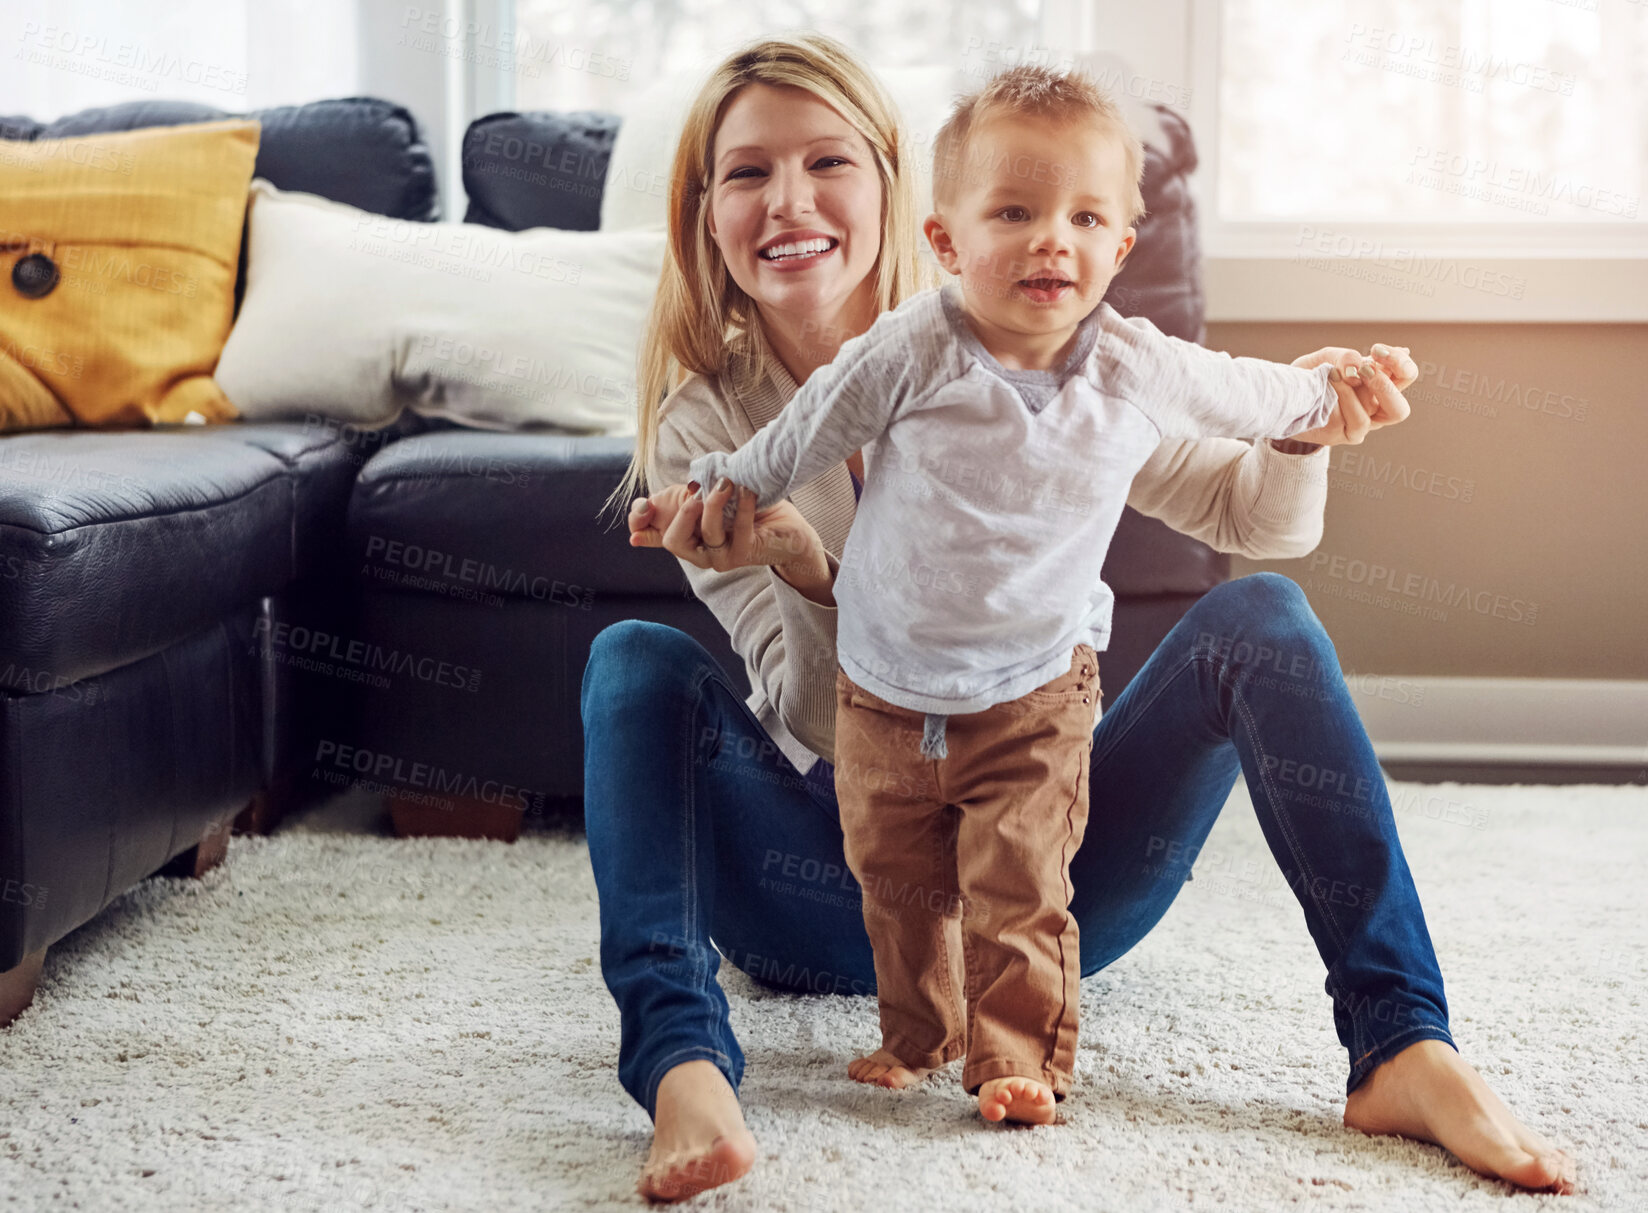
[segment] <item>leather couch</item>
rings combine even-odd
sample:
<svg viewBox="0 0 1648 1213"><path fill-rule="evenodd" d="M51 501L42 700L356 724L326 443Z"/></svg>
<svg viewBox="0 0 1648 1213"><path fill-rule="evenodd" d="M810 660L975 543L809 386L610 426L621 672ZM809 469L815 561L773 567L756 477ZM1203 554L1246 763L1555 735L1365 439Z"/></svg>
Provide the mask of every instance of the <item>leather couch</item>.
<svg viewBox="0 0 1648 1213"><path fill-rule="evenodd" d="M333 567L351 490L362 461L336 427L295 424L174 427L136 432L40 431L0 436L0 1025L25 1005L47 948L157 868L194 875L220 858L237 814L255 825L290 787L305 733L325 717L327 699L304 702L291 668L273 659L267 640L277 620L325 620L335 609L339 580ZM263 130L255 172L285 188L313 191L398 218L428 221L436 215L433 163L408 112L370 98L257 111ZM222 118L225 113L198 104L145 101L85 111L47 124L0 117L0 138L43 139Z"/></svg>
<svg viewBox="0 0 1648 1213"><path fill-rule="evenodd" d="M386 430L366 433L316 417L279 425L239 424L127 432L47 431L0 436L0 1026L29 1002L47 948L155 871L195 876L222 857L231 827L265 830L285 811L354 784L383 793L402 832L513 838L524 815L575 815L583 781L579 691L589 644L600 628L627 617L663 621L693 634L746 687L745 671L713 616L692 597L672 556L629 549L622 526L599 527L593 516L627 464L631 440L476 432L407 415ZM435 220L434 165L407 110L379 99L353 98L265 110L256 172L284 189L309 191L398 219ZM605 165L619 121L609 114L492 114L471 125L462 160L471 223L594 229ZM1185 123L1162 110L1163 146L1148 147L1146 238L1112 288L1111 302L1189 340L1203 336L1198 247L1186 177L1196 158ZM1228 558L1128 510L1104 570L1118 597L1105 687L1118 693L1185 608L1228 575ZM145 101L86 111L48 124L0 116L0 138L33 139L224 118L226 113L189 103ZM391 678L356 678L333 655L341 645L406 659ZM523 174L519 140L543 146Z"/></svg>

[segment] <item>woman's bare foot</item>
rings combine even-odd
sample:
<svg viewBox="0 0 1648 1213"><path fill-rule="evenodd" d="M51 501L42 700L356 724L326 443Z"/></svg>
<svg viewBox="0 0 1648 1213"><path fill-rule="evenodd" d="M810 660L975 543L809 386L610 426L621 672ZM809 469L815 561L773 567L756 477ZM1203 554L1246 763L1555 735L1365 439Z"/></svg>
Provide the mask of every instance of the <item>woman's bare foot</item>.
<svg viewBox="0 0 1648 1213"><path fill-rule="evenodd" d="M883 1047L871 1054L854 1059L848 1066L849 1077L856 1081L896 1089L902 1089L921 1081L933 1073L933 1068L908 1067Z"/></svg>
<svg viewBox="0 0 1648 1213"><path fill-rule="evenodd" d="M1442 1145L1473 1170L1530 1189L1569 1193L1574 1190L1576 1174L1574 1159L1524 1126L1455 1050L1443 1041L1422 1039L1378 1066L1348 1097L1343 1118L1346 1125L1369 1134L1394 1134Z"/></svg>
<svg viewBox="0 0 1648 1213"><path fill-rule="evenodd" d="M735 1092L719 1069L707 1059L686 1061L668 1070L659 1085L655 1102L655 1132L649 1156L636 1190L651 1200L677 1201L734 1180L751 1170L757 1150L753 1136L746 1128Z"/></svg>
<svg viewBox="0 0 1648 1213"><path fill-rule="evenodd" d="M986 1120L995 1121L1006 1119L1029 1124L1052 1124L1056 1114L1055 1096L1051 1088L1038 1080L1017 1076L986 1080L980 1087L978 1101L980 1113Z"/></svg>

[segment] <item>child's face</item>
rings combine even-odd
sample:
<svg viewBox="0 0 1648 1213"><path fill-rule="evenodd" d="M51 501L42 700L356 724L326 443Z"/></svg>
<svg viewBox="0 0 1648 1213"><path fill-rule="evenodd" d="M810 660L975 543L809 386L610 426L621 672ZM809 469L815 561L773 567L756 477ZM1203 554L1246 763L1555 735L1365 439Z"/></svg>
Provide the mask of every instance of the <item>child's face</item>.
<svg viewBox="0 0 1648 1213"><path fill-rule="evenodd" d="M969 307L984 320L1012 332L1041 335L1072 328L1098 305L1135 241L1135 231L1124 223L1129 193L1124 144L1109 129L1088 120L1056 122L1006 115L987 119L972 131L961 182L944 210L928 218L924 229L943 268L960 276Z"/></svg>

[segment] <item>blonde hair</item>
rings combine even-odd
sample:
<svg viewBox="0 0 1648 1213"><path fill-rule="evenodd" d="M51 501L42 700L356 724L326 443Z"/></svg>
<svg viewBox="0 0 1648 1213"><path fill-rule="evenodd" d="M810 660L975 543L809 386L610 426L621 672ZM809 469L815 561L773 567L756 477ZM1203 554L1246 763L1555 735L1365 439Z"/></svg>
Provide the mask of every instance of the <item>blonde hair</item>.
<svg viewBox="0 0 1648 1213"><path fill-rule="evenodd" d="M625 507L634 496L647 491L647 466L657 444L659 412L665 398L692 373L715 377L727 369L733 336L748 333L756 371L764 374L771 352L758 305L736 285L708 229L712 146L723 115L735 94L751 83L802 88L835 109L868 143L881 184L881 242L873 274L876 313L895 307L922 287L912 172L896 107L869 71L840 42L818 33L765 37L734 52L713 71L687 112L672 164L668 195L667 254L637 356L637 433L634 453L624 477L602 508Z"/></svg>
<svg viewBox="0 0 1648 1213"><path fill-rule="evenodd" d="M1127 226L1131 226L1146 212L1140 184L1145 156L1141 142L1117 104L1091 77L1079 71L1060 72L1042 65L1020 64L995 75L978 90L961 98L934 138L934 204L941 207L954 200L956 186L968 177L966 158L970 134L987 117L999 115L1032 116L1064 121L1088 119L1113 132L1124 146L1125 176L1132 194L1125 200Z"/></svg>

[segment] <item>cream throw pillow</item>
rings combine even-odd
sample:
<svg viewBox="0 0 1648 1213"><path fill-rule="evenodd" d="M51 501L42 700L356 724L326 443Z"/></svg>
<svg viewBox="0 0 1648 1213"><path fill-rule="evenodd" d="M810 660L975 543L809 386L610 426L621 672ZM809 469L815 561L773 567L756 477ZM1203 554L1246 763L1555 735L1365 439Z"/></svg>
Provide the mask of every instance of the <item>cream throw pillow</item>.
<svg viewBox="0 0 1648 1213"><path fill-rule="evenodd" d="M536 428L623 435L635 433L635 354L663 260L662 234L579 232L542 228L513 233L478 225L398 221L257 179L250 190L247 281L244 300L215 371L217 382L247 421L294 419L317 413L369 428L389 424L404 408L482 428L505 430Z"/></svg>

